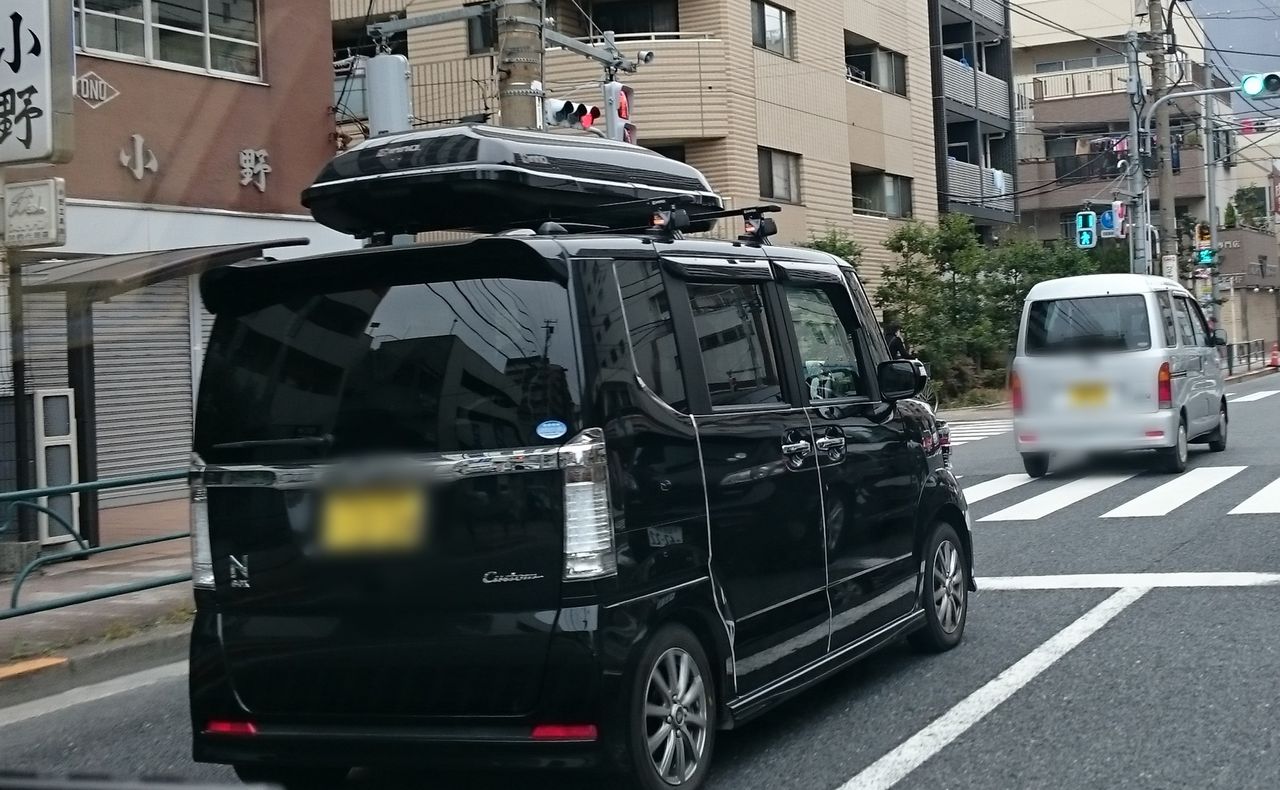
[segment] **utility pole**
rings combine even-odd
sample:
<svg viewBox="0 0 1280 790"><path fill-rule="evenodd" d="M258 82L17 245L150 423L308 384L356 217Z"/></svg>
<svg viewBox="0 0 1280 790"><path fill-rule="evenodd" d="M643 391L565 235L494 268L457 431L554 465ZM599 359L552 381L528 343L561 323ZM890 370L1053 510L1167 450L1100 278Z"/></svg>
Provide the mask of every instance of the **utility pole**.
<svg viewBox="0 0 1280 790"><path fill-rule="evenodd" d="M1214 96L1207 94L1204 98L1203 121L1203 142L1206 158L1206 199L1208 216L1205 221L1209 224L1212 250L1219 251L1219 226L1216 183L1217 179L1217 164L1213 142L1214 134ZM1210 315L1215 330L1220 326L1219 283L1218 273L1221 267L1221 258L1219 252L1215 259L1217 266L1210 271L1211 296ZM1205 69L1205 89L1213 89L1213 69L1208 65Z"/></svg>
<svg viewBox="0 0 1280 790"><path fill-rule="evenodd" d="M1155 140L1150 143L1159 168L1158 193L1160 204L1160 242L1162 255L1178 255L1178 241L1171 150L1170 109L1167 101L1157 108ZM1152 62L1153 99L1160 99L1168 90L1167 82L1164 9L1161 0L1149 0L1148 13L1152 41L1150 51Z"/></svg>
<svg viewBox="0 0 1280 790"><path fill-rule="evenodd" d="M502 126L510 128L539 129L542 125L541 101L544 45L543 32L544 17L542 3L517 0L499 5L496 27L498 62L500 121Z"/></svg>
<svg viewBox="0 0 1280 790"><path fill-rule="evenodd" d="M1137 31L1130 29L1126 37L1126 53L1128 61L1128 79L1127 90L1130 101L1130 126L1128 150L1128 174L1129 192L1134 198L1129 235L1131 246L1131 273L1146 273L1150 271L1150 219L1147 215L1145 195L1148 185L1142 156L1143 144L1139 108L1144 92L1141 76L1139 39Z"/></svg>

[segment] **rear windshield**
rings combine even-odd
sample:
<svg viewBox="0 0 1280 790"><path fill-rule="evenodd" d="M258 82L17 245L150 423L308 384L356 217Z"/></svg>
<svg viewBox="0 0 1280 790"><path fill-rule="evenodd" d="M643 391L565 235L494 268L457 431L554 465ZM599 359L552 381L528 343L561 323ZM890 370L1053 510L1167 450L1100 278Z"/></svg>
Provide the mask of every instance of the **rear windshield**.
<svg viewBox="0 0 1280 790"><path fill-rule="evenodd" d="M1125 295L1039 301L1031 303L1025 345L1026 353L1034 355L1084 351L1100 351L1123 352L1149 349L1152 343L1149 317L1145 297L1141 295Z"/></svg>
<svg viewBox="0 0 1280 790"><path fill-rule="evenodd" d="M337 288L324 288L324 278L291 281L264 295L259 287L219 312L208 346L197 413L195 448L208 463L285 461L368 454L476 451L562 443L578 429L581 385L566 285L522 270L518 276L492 276L495 266L423 265L414 271L431 275L380 279L375 274L355 288L348 273Z"/></svg>

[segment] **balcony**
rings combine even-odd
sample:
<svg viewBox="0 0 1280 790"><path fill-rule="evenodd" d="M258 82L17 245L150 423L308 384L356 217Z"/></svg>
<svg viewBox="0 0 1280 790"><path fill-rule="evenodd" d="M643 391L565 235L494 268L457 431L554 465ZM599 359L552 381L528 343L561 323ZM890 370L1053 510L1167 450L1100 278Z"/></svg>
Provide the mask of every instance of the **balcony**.
<svg viewBox="0 0 1280 790"><path fill-rule="evenodd" d="M1011 177L1004 177L995 170L949 158L948 163L948 190L950 202L965 205L985 208L1012 213L1015 209L1015 199L1007 194L1014 191Z"/></svg>
<svg viewBox="0 0 1280 790"><path fill-rule="evenodd" d="M1128 118L1127 65L1102 68L1041 74L1017 85L1017 104L1020 109L1034 109L1036 123L1041 126L1068 125L1081 122L1121 121ZM1197 63L1183 74L1178 86L1186 90L1203 86L1204 68ZM1195 117L1199 112L1199 98L1173 101L1174 116ZM1151 78L1148 66L1142 66L1143 83L1150 86ZM1222 112L1230 106L1230 98L1220 99Z"/></svg>
<svg viewBox="0 0 1280 790"><path fill-rule="evenodd" d="M1075 211L1086 201L1103 202L1112 200L1112 192L1124 186L1119 179L1118 160L1113 152L1024 160L1018 164L1019 188L1032 191L1036 186L1053 185L1040 192L1031 191L1019 198L1020 209L1025 213L1044 210ZM1205 192L1204 150L1197 147L1183 147L1180 152L1180 171L1174 175L1175 195L1178 200L1195 200L1203 197Z"/></svg>
<svg viewBox="0 0 1280 790"><path fill-rule="evenodd" d="M1008 83L985 72L975 69L949 57L942 57L943 87L945 97L967 106L1007 119L1012 115Z"/></svg>
<svg viewBox="0 0 1280 790"><path fill-rule="evenodd" d="M1005 4L999 0L946 0L949 4L970 10L993 23L997 26L997 29L1003 29L1005 22Z"/></svg>

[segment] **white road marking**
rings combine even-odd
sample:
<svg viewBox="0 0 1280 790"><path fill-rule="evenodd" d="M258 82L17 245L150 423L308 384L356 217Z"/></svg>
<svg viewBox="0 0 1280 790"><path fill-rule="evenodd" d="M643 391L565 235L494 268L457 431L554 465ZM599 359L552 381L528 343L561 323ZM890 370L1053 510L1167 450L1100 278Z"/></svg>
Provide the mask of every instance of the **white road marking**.
<svg viewBox="0 0 1280 790"><path fill-rule="evenodd" d="M1235 398L1229 401L1229 403L1245 403L1258 401L1275 395L1280 394L1280 390L1264 390Z"/></svg>
<svg viewBox="0 0 1280 790"><path fill-rule="evenodd" d="M1280 479L1277 479L1260 490L1229 512L1230 515L1280 513Z"/></svg>
<svg viewBox="0 0 1280 790"><path fill-rule="evenodd" d="M973 504L1014 489L1031 481L1031 477L1025 474L1008 474L973 486L964 488L964 493L967 503Z"/></svg>
<svg viewBox="0 0 1280 790"><path fill-rule="evenodd" d="M94 684L73 689L48 697L6 708L0 709L0 728L60 711L71 707L128 692L168 680L185 676L188 670L188 661L181 661Z"/></svg>
<svg viewBox="0 0 1280 790"><path fill-rule="evenodd" d="M1148 588L1168 588L1245 587L1280 585L1280 574L1247 572L1172 572L1168 573L1120 573L993 577L980 577L976 579L979 590L1042 590Z"/></svg>
<svg viewBox="0 0 1280 790"><path fill-rule="evenodd" d="M1134 475L1102 475L1078 479L993 514L979 520L984 522L997 521L1023 521L1036 520L1076 503L1127 480Z"/></svg>
<svg viewBox="0 0 1280 790"><path fill-rule="evenodd" d="M1145 587L1132 587L1119 590L963 700L930 724L842 785L840 790L884 790L893 786L964 733L1015 693L1029 683L1147 592Z"/></svg>
<svg viewBox="0 0 1280 790"><path fill-rule="evenodd" d="M1119 518L1163 516L1244 470L1246 466L1223 466L1219 467L1204 467L1193 469L1122 505L1103 515L1103 518Z"/></svg>
<svg viewBox="0 0 1280 790"><path fill-rule="evenodd" d="M1013 425L1011 420L991 420L987 421L948 423L951 445L955 447L1012 432Z"/></svg>

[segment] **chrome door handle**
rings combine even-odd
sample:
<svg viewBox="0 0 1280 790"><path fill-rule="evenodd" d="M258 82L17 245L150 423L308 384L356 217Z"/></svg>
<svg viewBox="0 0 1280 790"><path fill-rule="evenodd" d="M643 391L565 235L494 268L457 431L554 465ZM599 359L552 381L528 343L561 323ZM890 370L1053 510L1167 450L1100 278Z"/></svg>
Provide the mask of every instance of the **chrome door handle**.
<svg viewBox="0 0 1280 790"><path fill-rule="evenodd" d="M803 457L808 455L812 452L813 446L810 442L802 440L797 442L789 443L784 442L781 447L782 453L789 456L796 456Z"/></svg>
<svg viewBox="0 0 1280 790"><path fill-rule="evenodd" d="M826 451L843 448L847 445L844 436L825 436L820 438L816 439L815 444L819 451Z"/></svg>

